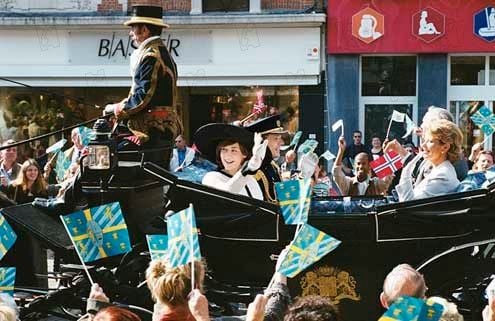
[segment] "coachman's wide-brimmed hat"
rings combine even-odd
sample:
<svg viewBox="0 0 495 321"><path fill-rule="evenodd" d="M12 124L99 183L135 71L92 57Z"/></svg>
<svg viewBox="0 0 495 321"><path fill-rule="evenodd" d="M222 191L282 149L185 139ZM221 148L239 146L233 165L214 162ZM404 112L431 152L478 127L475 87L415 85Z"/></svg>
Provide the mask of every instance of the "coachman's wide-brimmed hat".
<svg viewBox="0 0 495 321"><path fill-rule="evenodd" d="M157 26L164 28L169 28L168 24L164 23L163 18L163 11L162 7L158 6L152 6L138 5L132 7L131 14L131 19L125 22L124 21L124 25L129 26L135 24L149 24Z"/></svg>
<svg viewBox="0 0 495 321"><path fill-rule="evenodd" d="M263 135L268 134L286 134L289 132L281 126L280 115L275 115L273 116L267 117L259 120L245 127L248 130L254 133L259 133Z"/></svg>
<svg viewBox="0 0 495 321"><path fill-rule="evenodd" d="M248 131L244 128L228 124L218 123L212 123L203 126L196 131L193 141L196 147L204 157L211 161L216 163L216 149L218 144L222 141L228 140L230 141L237 142L245 147L249 152L252 148L254 143L254 133Z"/></svg>

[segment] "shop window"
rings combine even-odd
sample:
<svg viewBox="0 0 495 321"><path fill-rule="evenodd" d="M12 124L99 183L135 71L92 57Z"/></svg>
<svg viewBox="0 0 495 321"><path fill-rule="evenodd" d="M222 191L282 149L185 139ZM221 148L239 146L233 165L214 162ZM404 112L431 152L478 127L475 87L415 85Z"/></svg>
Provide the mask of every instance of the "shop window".
<svg viewBox="0 0 495 321"><path fill-rule="evenodd" d="M99 116L102 111L92 106L96 105L104 106L108 103L116 102L127 96L128 88L43 88L43 93L27 88L16 88L2 87L0 91L0 136L1 142L11 138L19 141L58 130ZM37 158L44 155L46 148L60 139L62 135L57 136L51 136L45 139L28 144L19 146L18 151L18 161L21 162L27 158Z"/></svg>
<svg viewBox="0 0 495 321"><path fill-rule="evenodd" d="M224 12L249 11L249 0L203 0L202 4L203 12Z"/></svg>
<svg viewBox="0 0 495 321"><path fill-rule="evenodd" d="M489 75L489 85L493 86L494 84L495 86L495 56L490 56L489 59L489 66L490 70Z"/></svg>
<svg viewBox="0 0 495 321"><path fill-rule="evenodd" d="M298 130L299 116L299 110L298 106L299 98L299 88L296 86L285 86L281 87L195 87L191 88L190 101L189 110L195 110L190 115L190 133L191 137L198 128L208 123L220 122L225 123L230 123L245 119L245 125L272 114L280 114L282 126L292 133L294 133ZM254 106L260 98L267 107L261 114L246 119L253 111Z"/></svg>
<svg viewBox="0 0 495 321"><path fill-rule="evenodd" d="M416 96L416 56L362 56L362 96Z"/></svg>
<svg viewBox="0 0 495 321"><path fill-rule="evenodd" d="M369 146L371 145L371 140L374 135L378 136L383 142L386 137L389 123L392 114L394 110L407 114L412 120L413 104L364 104L365 126L365 139L364 143ZM389 137L388 135L389 140L397 139L402 142L410 142L412 136L410 135L404 139L402 138L406 132L405 123L392 122L390 128Z"/></svg>
<svg viewBox="0 0 495 321"><path fill-rule="evenodd" d="M465 155L468 156L471 150L472 146L476 143L483 142L486 138L482 130L472 121L470 117L484 105L484 101L450 101L450 113L454 116L456 123L461 130L463 134L462 148ZM493 107L490 105L491 109Z"/></svg>
<svg viewBox="0 0 495 321"><path fill-rule="evenodd" d="M451 80L450 78L451 85L485 85L485 56L451 56Z"/></svg>

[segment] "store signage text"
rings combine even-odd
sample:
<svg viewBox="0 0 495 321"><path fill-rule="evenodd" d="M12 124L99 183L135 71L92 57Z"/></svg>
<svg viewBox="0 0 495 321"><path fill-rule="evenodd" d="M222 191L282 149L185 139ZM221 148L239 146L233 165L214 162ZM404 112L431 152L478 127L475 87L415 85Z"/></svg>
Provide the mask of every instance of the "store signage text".
<svg viewBox="0 0 495 321"><path fill-rule="evenodd" d="M128 56L131 56L133 50L138 48L137 47L130 37L124 38L118 37L114 32L111 38L101 38L99 42L98 57L106 57L109 59L118 56L122 57L126 60ZM181 41L177 38L172 38L169 33L166 38L161 38L171 54L176 57L180 57L179 52Z"/></svg>

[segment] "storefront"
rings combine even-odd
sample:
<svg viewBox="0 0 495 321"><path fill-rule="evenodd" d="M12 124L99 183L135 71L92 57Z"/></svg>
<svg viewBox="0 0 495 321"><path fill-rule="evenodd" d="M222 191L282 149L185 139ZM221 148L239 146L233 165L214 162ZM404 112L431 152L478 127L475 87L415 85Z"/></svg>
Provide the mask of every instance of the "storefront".
<svg viewBox="0 0 495 321"><path fill-rule="evenodd" d="M257 93L262 92L264 103L283 115L285 126L297 130L299 107L304 104L303 87L319 86L322 69L322 26L325 20L325 14L294 15L289 19L285 15L255 16L248 21L243 17L174 17L166 18L173 27L162 34L163 39L178 64L179 107L185 125L186 135L190 137L198 127L212 121L231 121L244 118L249 114L257 100ZM87 118L98 114L100 110L90 105L103 106L108 103L117 101L126 96L130 85L129 58L134 48L122 23L126 17L112 17L84 19L75 17L69 20L50 18L51 27L47 27L42 18L33 18L28 25L16 26L12 17L9 26L4 18L0 38L4 40L0 54L0 76L36 87L35 89L18 86L0 80L0 111L4 114L0 122L2 139L15 133L18 138L29 136L20 128L37 127L31 122L36 122L43 132L53 122L50 115L64 114L64 124L72 123L67 119ZM10 122L12 118L22 119L22 125Z"/></svg>
<svg viewBox="0 0 495 321"><path fill-rule="evenodd" d="M492 137L486 137L469 117L485 104L494 111L495 61L495 8L489 1L449 2L433 0L422 3L415 1L364 1L360 0L342 1L330 0L328 6L327 58L328 86L328 113L326 118L328 125L343 117L345 124L357 124L346 128L346 136L349 142L353 130L358 129L363 132L366 143L370 143L371 135L377 134L384 139L392 110L407 112L416 123L420 122L428 107L432 105L446 108L451 111L464 134L463 148L467 154L475 142L485 141L485 148L492 148ZM405 129L399 124L394 124L389 138L401 138ZM337 133L328 133L330 149L337 150Z"/></svg>

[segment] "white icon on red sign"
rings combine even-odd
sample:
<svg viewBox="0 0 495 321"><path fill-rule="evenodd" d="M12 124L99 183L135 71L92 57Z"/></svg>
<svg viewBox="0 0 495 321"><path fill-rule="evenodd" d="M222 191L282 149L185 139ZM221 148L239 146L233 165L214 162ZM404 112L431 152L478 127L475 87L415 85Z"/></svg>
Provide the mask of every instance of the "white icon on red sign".
<svg viewBox="0 0 495 321"><path fill-rule="evenodd" d="M422 40L429 43L439 38L445 34L445 15L435 9L430 7L427 7L415 13L412 17L412 31L413 35Z"/></svg>
<svg viewBox="0 0 495 321"><path fill-rule="evenodd" d="M352 35L355 37L368 44L381 37L384 33L384 16L376 11L368 7L364 9L353 15L352 20Z"/></svg>

